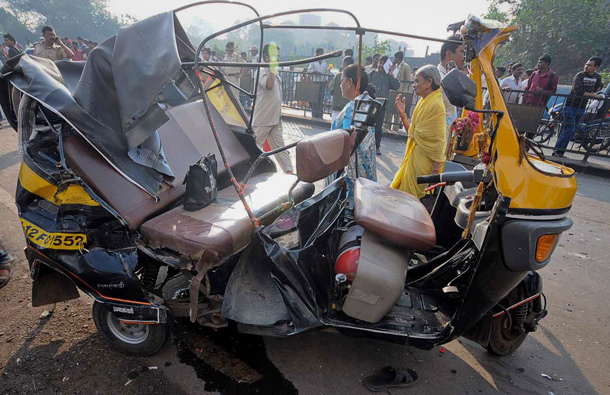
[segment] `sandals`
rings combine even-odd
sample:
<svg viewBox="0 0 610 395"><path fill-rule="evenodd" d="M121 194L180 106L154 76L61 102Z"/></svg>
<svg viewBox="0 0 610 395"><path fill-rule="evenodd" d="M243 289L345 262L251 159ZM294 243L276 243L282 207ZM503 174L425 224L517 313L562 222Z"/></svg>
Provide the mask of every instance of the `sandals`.
<svg viewBox="0 0 610 395"><path fill-rule="evenodd" d="M418 382L418 374L412 369L406 369L406 371L401 371L389 366L387 366L380 369L377 374L364 378L364 384L370 391L377 392L385 391L390 388L407 388L412 386Z"/></svg>
<svg viewBox="0 0 610 395"><path fill-rule="evenodd" d="M0 250L0 271L4 270L9 272L4 275L0 274L0 289L7 285L11 278L15 266L13 258L9 254L4 251Z"/></svg>

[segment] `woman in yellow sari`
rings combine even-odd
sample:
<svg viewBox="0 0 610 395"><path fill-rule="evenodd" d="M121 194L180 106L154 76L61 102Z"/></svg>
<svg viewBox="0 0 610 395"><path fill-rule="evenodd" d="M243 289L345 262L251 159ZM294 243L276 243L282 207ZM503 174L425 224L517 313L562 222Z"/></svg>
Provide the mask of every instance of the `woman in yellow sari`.
<svg viewBox="0 0 610 395"><path fill-rule="evenodd" d="M396 106L402 122L408 131L408 138L405 157L391 184L391 188L404 191L421 199L425 194L424 190L426 185L418 185L416 178L420 176L439 173L444 165L447 142L445 116L445 108L440 87L441 78L438 69L432 65L427 65L418 69L415 77L414 86L415 93L421 97L415 108L411 122L407 120L405 99L400 94L396 100Z"/></svg>

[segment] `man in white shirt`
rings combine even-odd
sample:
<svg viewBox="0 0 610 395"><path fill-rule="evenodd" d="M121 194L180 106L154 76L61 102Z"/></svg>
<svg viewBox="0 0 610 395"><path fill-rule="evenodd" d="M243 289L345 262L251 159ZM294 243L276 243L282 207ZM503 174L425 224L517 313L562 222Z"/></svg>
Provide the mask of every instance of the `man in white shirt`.
<svg viewBox="0 0 610 395"><path fill-rule="evenodd" d="M503 95L506 103L513 104L518 104L521 102L522 94L521 92L512 92L515 91L519 91L523 90L523 82L520 77L523 75L524 69L523 65L521 63L513 64L512 71L512 75L502 80L500 86L503 91Z"/></svg>
<svg viewBox="0 0 610 395"><path fill-rule="evenodd" d="M329 74L329 66L325 60L319 60L321 61L316 61L309 64L308 69L308 73L315 74L310 77L310 81L323 81L323 74ZM325 51L321 48L316 48L316 56L322 55Z"/></svg>
<svg viewBox="0 0 610 395"><path fill-rule="evenodd" d="M465 54L463 44L444 42L441 48L441 62L437 67L440 73L442 79L451 69L456 67L460 70L462 70L464 66L464 62ZM445 105L447 134L447 141L450 141L451 135L451 124L458 117L456 107L451 104L443 91L443 101ZM447 40L461 41L459 36L453 35Z"/></svg>
<svg viewBox="0 0 610 395"><path fill-rule="evenodd" d="M253 116L253 126L256 137L257 144L262 147L266 139L272 150L285 146L281 118L282 91L281 90L282 83L276 65L278 61L278 47L273 43L264 45L262 52L264 63L270 63L269 67L261 69L258 84L256 103ZM294 173L289 153L286 150L274 155L280 166L285 173L292 174Z"/></svg>
<svg viewBox="0 0 610 395"><path fill-rule="evenodd" d="M373 58L372 56L368 56L365 60L365 70L367 74L368 74L373 71Z"/></svg>
<svg viewBox="0 0 610 395"><path fill-rule="evenodd" d="M319 86L318 103L312 103L312 116L316 118L322 118L323 112L322 110L323 106L323 101L326 82L327 74L329 74L329 66L325 60L321 60L310 63L307 71L311 74L309 78L310 82L320 82ZM323 48L316 48L316 56L321 56L324 52Z"/></svg>
<svg viewBox="0 0 610 395"><path fill-rule="evenodd" d="M402 92L407 92L408 88L408 85L410 85L412 80L411 69L408 63L404 61L404 53L401 51L399 51L394 54L394 59L393 61L396 66L394 70L394 77L398 79L401 82L399 90Z"/></svg>

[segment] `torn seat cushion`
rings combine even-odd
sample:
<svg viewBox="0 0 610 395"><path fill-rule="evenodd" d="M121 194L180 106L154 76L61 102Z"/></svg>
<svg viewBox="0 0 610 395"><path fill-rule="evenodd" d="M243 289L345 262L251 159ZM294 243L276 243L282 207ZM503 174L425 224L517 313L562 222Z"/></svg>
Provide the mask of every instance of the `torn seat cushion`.
<svg viewBox="0 0 610 395"><path fill-rule="evenodd" d="M356 222L367 230L380 236L389 242L410 249L423 252L427 251L435 245L436 239L435 227L424 205L415 197L402 191L395 190L364 178L357 178L354 189L354 205Z"/></svg>
<svg viewBox="0 0 610 395"><path fill-rule="evenodd" d="M251 239L254 229L249 217L234 188L231 186L218 192L217 200L199 211L187 212L180 206L147 221L141 227L140 232L153 248L168 248L195 260L200 258L204 250L222 259L246 247ZM250 178L244 192L245 199L257 217L269 212L278 205L289 201L288 194L289 188L296 180L295 176L277 173L264 173ZM296 203L300 202L313 195L314 185L300 182L292 193ZM275 219L277 215L266 219L269 222Z"/></svg>
<svg viewBox="0 0 610 395"><path fill-rule="evenodd" d="M166 112L170 120L158 129L166 157L172 170L176 176L173 187L164 183L157 192L158 201L121 174L81 136L77 134L67 137L63 143L67 165L92 188L97 194L123 217L132 230L137 230L143 222L165 211L180 200L185 192L183 181L190 166L209 153L215 153L217 160L221 157L201 102L191 102L171 109ZM249 167L252 158L241 144L231 129L222 119L221 115L212 107L212 114L225 152L234 172L241 172ZM219 185L226 184L230 178L224 166L219 166L218 173Z"/></svg>

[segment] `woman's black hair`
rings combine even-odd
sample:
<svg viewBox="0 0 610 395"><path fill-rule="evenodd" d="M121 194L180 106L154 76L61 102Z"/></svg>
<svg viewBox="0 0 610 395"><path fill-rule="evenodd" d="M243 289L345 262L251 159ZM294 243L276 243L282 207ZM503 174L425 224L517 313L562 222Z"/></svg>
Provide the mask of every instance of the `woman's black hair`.
<svg viewBox="0 0 610 395"><path fill-rule="evenodd" d="M358 76L358 64L353 64L346 67L343 71L343 78L347 79L351 79L355 86L357 86ZM365 92L369 84L369 79L365 69L361 66L360 75L360 91L357 93L361 94Z"/></svg>

